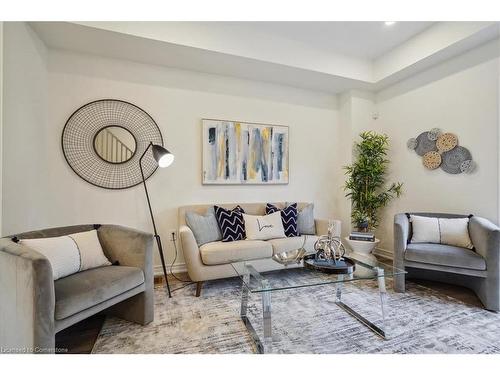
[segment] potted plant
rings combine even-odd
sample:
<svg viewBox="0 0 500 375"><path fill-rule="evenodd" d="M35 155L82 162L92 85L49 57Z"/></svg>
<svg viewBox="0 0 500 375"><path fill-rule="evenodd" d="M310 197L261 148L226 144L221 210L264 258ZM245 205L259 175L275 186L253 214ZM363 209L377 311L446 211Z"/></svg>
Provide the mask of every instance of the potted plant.
<svg viewBox="0 0 500 375"><path fill-rule="evenodd" d="M355 144L355 161L350 165L344 167L347 178L344 188L347 192L346 197L350 198L352 202L352 209L351 216L352 222L358 229L358 231L374 231L377 227L379 223L379 210L384 207L395 197L399 197L402 192L402 182L392 183L387 189L386 178L387 167L390 161L387 158L387 152L389 144L388 136L384 134L378 134L371 131L367 131L360 134L361 141Z"/></svg>

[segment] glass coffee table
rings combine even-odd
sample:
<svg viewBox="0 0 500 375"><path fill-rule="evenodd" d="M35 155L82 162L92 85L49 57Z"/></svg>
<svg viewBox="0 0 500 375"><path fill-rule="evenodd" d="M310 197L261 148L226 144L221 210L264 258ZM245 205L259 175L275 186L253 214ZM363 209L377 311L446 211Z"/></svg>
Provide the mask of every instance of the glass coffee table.
<svg viewBox="0 0 500 375"><path fill-rule="evenodd" d="M329 274L301 267L290 267L282 266L283 268L266 272L266 263L259 259L231 264L235 272L235 276L239 276L242 281L241 312L240 316L246 327L259 353L267 353L272 352L272 334L271 301L272 294L282 291L319 286L332 284L335 288L335 304L340 308L366 326L383 339L387 339L386 314L387 303L385 278L407 273L403 270L399 270L390 265L382 263L372 258L350 252L345 255L355 262L355 271L350 274ZM342 288L345 282L365 282L369 280L377 280L380 299L381 324L376 325L351 307L342 301ZM262 334L259 335L253 325L247 312L249 293L260 294L262 305ZM289 277L293 269L293 277Z"/></svg>

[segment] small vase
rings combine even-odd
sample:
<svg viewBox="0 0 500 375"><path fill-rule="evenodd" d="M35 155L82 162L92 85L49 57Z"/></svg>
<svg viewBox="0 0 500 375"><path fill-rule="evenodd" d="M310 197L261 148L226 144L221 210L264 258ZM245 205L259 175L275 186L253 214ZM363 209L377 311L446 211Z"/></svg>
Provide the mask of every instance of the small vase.
<svg viewBox="0 0 500 375"><path fill-rule="evenodd" d="M368 227L369 225L368 220L364 220L364 221L358 223L358 224L357 228L359 232L366 232L368 231Z"/></svg>

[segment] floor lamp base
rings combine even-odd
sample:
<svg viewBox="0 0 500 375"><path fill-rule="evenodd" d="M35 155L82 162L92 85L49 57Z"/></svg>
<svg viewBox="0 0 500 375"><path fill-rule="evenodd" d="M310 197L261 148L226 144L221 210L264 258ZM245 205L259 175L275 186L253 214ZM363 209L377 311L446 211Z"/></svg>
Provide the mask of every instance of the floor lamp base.
<svg viewBox="0 0 500 375"><path fill-rule="evenodd" d="M168 297L172 299L171 292L168 280L167 272L164 258L162 245L160 236L157 234L155 234L155 239L156 239L162 265L165 280L166 286L167 284Z"/></svg>

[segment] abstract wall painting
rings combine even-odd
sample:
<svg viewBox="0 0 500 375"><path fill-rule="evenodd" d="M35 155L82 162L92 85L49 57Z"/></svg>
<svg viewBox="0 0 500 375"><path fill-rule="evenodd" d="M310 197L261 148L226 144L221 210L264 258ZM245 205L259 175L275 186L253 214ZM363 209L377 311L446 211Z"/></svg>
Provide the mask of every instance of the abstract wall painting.
<svg viewBox="0 0 500 375"><path fill-rule="evenodd" d="M203 133L203 162L203 173L202 180L203 184L288 184L289 176L289 149L288 126L283 126L230 121L205 119L202 121Z"/></svg>

